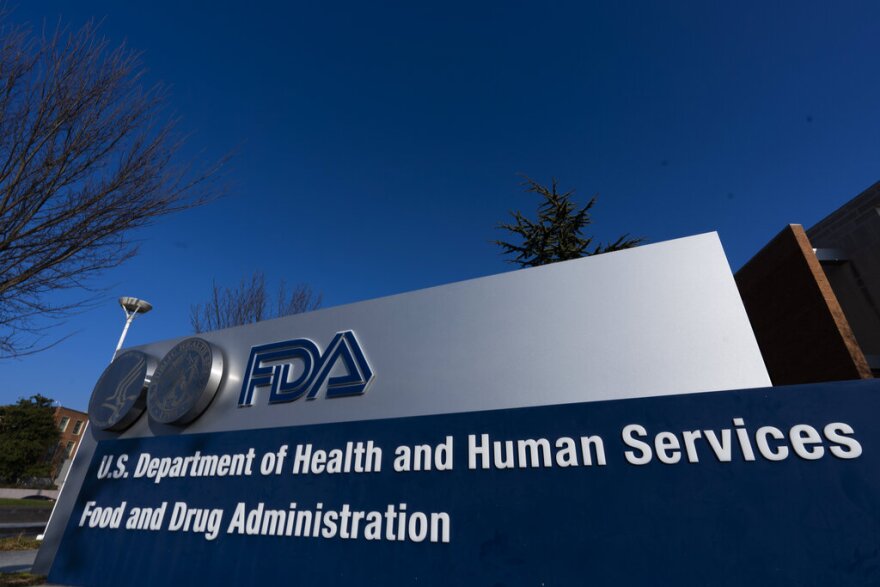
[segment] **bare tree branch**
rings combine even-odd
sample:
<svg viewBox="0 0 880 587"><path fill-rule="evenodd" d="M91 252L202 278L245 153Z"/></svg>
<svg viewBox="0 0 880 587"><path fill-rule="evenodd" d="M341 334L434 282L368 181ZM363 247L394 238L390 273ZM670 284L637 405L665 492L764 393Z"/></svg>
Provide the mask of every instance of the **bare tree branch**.
<svg viewBox="0 0 880 587"><path fill-rule="evenodd" d="M199 333L253 323L263 320L311 311L319 308L322 302L322 295L314 293L309 285L299 284L288 292L286 284L281 282L274 307L270 307L270 301L266 291L265 276L260 272L254 272L249 281L244 279L234 288L222 288L213 283L211 299L207 303L191 305L191 324L194 332Z"/></svg>
<svg viewBox="0 0 880 587"><path fill-rule="evenodd" d="M140 57L125 46L111 47L90 22L75 32L59 25L51 34L33 35L29 29L10 23L6 14L0 11L0 357L18 355L40 348L40 335L47 327L42 318L60 319L81 303L48 302L50 292L83 288L89 279L126 261L138 251L130 232L150 224L153 219L203 203L212 191L212 179L222 162L201 172L177 163L181 142L174 134L174 121L163 115L164 88L158 86L143 90Z"/></svg>

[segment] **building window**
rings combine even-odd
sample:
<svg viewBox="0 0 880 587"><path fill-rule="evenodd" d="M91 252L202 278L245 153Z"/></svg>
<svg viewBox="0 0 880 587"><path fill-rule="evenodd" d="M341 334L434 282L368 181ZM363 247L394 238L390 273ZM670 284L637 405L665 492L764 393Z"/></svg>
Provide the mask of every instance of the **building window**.
<svg viewBox="0 0 880 587"><path fill-rule="evenodd" d="M68 441L65 447L65 456L66 458L70 458L74 448L74 444L76 444L72 441Z"/></svg>
<svg viewBox="0 0 880 587"><path fill-rule="evenodd" d="M76 420L73 430L73 435L79 435L82 429L83 425L83 421L81 420Z"/></svg>
<svg viewBox="0 0 880 587"><path fill-rule="evenodd" d="M59 424L59 428L62 433L65 432L70 420L68 416L63 416L60 420Z"/></svg>

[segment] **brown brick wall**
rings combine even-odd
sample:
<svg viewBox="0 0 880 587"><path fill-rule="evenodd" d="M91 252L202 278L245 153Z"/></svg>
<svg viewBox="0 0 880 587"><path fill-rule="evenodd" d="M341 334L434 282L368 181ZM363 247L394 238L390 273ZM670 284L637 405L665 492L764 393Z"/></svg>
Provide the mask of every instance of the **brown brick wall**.
<svg viewBox="0 0 880 587"><path fill-rule="evenodd" d="M801 225L789 225L735 274L738 287L773 384L780 385L865 378L871 378L871 371Z"/></svg>
<svg viewBox="0 0 880 587"><path fill-rule="evenodd" d="M63 407L58 407L55 411L55 421L59 428L66 417L67 419L65 429L60 431L60 436L59 443L52 461L59 464L63 463L66 457L68 444L71 443L70 455L74 455L82 436L88 421L88 415L82 412Z"/></svg>

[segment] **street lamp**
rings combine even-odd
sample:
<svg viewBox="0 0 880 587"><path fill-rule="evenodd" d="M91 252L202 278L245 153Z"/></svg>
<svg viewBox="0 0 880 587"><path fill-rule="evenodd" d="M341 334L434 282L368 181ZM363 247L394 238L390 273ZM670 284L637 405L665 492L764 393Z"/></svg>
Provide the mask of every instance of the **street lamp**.
<svg viewBox="0 0 880 587"><path fill-rule="evenodd" d="M113 356L113 360L122 346L131 323L137 314L144 314L152 310L152 306L149 302L133 297L126 296L118 298L119 303L126 315L126 321ZM65 481L60 484L58 496L59 500L66 483L66 477ZM47 528L52 520L56 509L54 505L46 526ZM42 533L35 538L41 542L46 534ZM88 421L82 433L84 436L89 425ZM70 455L71 460L75 458L76 452ZM76 449L78 452L79 444ZM58 500L55 501L57 506Z"/></svg>
<svg viewBox="0 0 880 587"><path fill-rule="evenodd" d="M149 302L133 297L124 296L119 298L119 303L126 315L126 322L114 353L113 360L122 346L128 330L131 323L137 314L144 314L152 310L152 306ZM56 507L66 483L66 476L65 479L60 485L59 492L55 503ZM50 525L56 509L54 505L46 527ZM41 542L46 534L42 533L37 535L36 539ZM90 423L86 422L86 426L81 432L84 436ZM75 459L76 451L68 458ZM77 452L80 444L77 444L76 450Z"/></svg>
<svg viewBox="0 0 880 587"><path fill-rule="evenodd" d="M119 298L119 303L126 315L126 321L113 356L114 358L122 346L130 325L137 314L144 314L152 310L152 306L149 302L133 297L125 296Z"/></svg>

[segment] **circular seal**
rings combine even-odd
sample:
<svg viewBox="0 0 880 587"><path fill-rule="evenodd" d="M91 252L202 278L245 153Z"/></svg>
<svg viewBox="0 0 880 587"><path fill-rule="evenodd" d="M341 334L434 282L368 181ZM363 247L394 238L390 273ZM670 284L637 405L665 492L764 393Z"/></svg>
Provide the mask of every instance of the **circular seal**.
<svg viewBox="0 0 880 587"><path fill-rule="evenodd" d="M159 423L183 425L194 420L207 408L217 391L223 375L224 367L222 353L212 344L200 338L189 338L179 343L170 350L160 362L154 373L147 395L147 405L150 418Z"/></svg>
<svg viewBox="0 0 880 587"><path fill-rule="evenodd" d="M150 375L156 367L156 360L142 352L132 350L118 355L104 371L93 389L88 409L89 419L92 424L102 430L121 431L129 427L144 412L146 405L146 391Z"/></svg>

